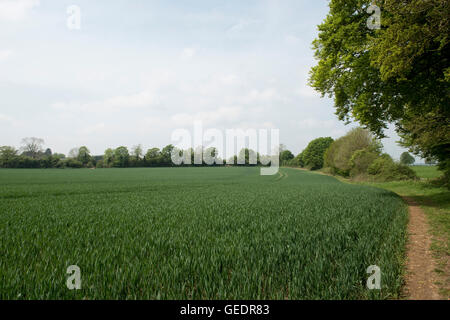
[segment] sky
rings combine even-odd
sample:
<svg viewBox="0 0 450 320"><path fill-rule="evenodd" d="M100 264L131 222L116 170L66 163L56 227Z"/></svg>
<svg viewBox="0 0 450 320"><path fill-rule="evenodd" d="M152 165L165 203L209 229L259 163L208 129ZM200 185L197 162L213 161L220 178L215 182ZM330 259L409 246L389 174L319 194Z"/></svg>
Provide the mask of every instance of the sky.
<svg viewBox="0 0 450 320"><path fill-rule="evenodd" d="M280 129L280 141L295 154L301 152L313 138L330 136L337 139L357 124L346 125L335 117L332 99L322 97L307 85L308 72L316 63L311 45L317 34L317 27L328 14L328 1L299 0L199 0L195 1L109 0L0 0L0 145L20 146L22 138L31 136L45 139L45 145L55 152L67 154L72 148L85 145L97 156L110 147L143 145L144 149L172 144L171 135L176 129L193 130L194 121L202 121L204 128L229 129ZM390 138L382 140L386 151L397 159L404 150L396 144L399 138L391 128L387 133ZM67 9L74 4L80 9L80 29L69 28L74 14Z"/></svg>

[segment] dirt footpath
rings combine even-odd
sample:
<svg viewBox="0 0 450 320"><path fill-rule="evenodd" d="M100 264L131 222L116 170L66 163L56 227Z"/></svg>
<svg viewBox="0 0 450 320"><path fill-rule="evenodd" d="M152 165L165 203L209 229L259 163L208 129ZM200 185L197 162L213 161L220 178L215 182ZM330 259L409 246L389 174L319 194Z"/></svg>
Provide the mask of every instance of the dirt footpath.
<svg viewBox="0 0 450 320"><path fill-rule="evenodd" d="M438 277L434 271L436 267L430 248L431 244L431 236L429 233L428 225L425 214L418 204L411 198L407 197L403 197L409 206L410 219L408 227L409 239L407 247L407 259L406 282L404 290L404 295L407 299L416 300L434 300L441 299L438 288L435 283Z"/></svg>

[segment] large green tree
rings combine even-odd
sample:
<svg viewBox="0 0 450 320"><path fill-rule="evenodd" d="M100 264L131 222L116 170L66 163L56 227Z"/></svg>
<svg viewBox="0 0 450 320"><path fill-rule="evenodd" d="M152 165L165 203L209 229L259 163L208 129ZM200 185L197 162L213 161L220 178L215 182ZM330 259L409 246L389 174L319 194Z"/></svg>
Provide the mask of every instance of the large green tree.
<svg viewBox="0 0 450 320"><path fill-rule="evenodd" d="M77 160L81 162L84 166L88 164L91 160L90 150L85 146L83 146L79 148L78 153Z"/></svg>
<svg viewBox="0 0 450 320"><path fill-rule="evenodd" d="M33 137L29 137L27 138L22 139L22 144L23 144L22 148L23 154L30 157L37 159L43 150L44 140L39 138Z"/></svg>
<svg viewBox="0 0 450 320"><path fill-rule="evenodd" d="M161 163L165 166L171 166L173 165L171 157L172 151L175 147L171 144L170 144L166 146L161 150Z"/></svg>
<svg viewBox="0 0 450 320"><path fill-rule="evenodd" d="M131 150L130 162L130 166L134 167L138 167L142 165L143 164L142 157L144 152L141 144L140 144L133 146Z"/></svg>
<svg viewBox="0 0 450 320"><path fill-rule="evenodd" d="M147 166L156 166L160 164L161 158L161 153L159 148L152 148L148 150L145 156L145 162Z"/></svg>
<svg viewBox="0 0 450 320"><path fill-rule="evenodd" d="M130 157L129 153L128 148L124 146L120 146L114 150L114 166L117 167L128 167L129 163L129 159Z"/></svg>
<svg viewBox="0 0 450 320"><path fill-rule="evenodd" d="M143 155L143 149L141 144L140 144L132 147L132 152L131 150L132 155L136 161L139 161Z"/></svg>
<svg viewBox="0 0 450 320"><path fill-rule="evenodd" d="M316 170L322 168L324 164L324 155L326 151L334 141L331 137L322 137L314 140L310 142L306 148L302 153L302 157L303 165L304 166L312 170Z"/></svg>
<svg viewBox="0 0 450 320"><path fill-rule="evenodd" d="M336 113L341 120L347 121L355 119L368 128L379 137L383 137L389 123L394 123L401 138L401 143L414 153L423 157L436 158L449 175L450 169L450 107L450 71L449 62L450 8L448 0L416 0L402 1L394 0L374 1L381 8L381 29L369 29L366 22L371 15L366 11L373 1L365 0L331 0L329 4L330 10L324 22L319 27L319 34L313 45L318 63L311 71L310 84L324 96L334 97Z"/></svg>
<svg viewBox="0 0 450 320"><path fill-rule="evenodd" d="M107 167L109 167L113 165L114 159L114 153L115 153L113 149L111 148L109 148L105 150L103 158L104 164Z"/></svg>
<svg viewBox="0 0 450 320"><path fill-rule="evenodd" d="M9 167L15 167L18 157L18 149L17 151L14 147L8 146L3 146L1 147L0 148L0 167L8 168Z"/></svg>
<svg viewBox="0 0 450 320"><path fill-rule="evenodd" d="M324 166L331 168L334 173L346 176L350 175L352 168L360 162L362 156L365 158L374 158L370 155L380 156L383 148L381 142L373 137L371 133L367 130L362 128L354 128L348 132L345 136L339 138L333 142L325 152L324 157ZM354 158L354 156L356 151L367 151L362 154L361 153Z"/></svg>
<svg viewBox="0 0 450 320"><path fill-rule="evenodd" d="M285 164L289 161L295 158L294 154L289 150L284 150L280 153L279 158L280 156L280 162L281 164Z"/></svg>

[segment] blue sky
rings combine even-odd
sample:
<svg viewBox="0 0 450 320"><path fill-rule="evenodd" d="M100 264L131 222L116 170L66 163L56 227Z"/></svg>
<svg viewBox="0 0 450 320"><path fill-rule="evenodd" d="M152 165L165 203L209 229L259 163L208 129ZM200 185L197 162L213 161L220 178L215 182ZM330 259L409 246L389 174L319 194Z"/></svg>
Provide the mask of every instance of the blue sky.
<svg viewBox="0 0 450 320"><path fill-rule="evenodd" d="M32 136L43 138L51 150L67 154L74 147L85 145L95 154L102 154L107 147L143 145L145 149L155 146L160 147L171 143L171 133L178 128L192 129L193 121L201 119L206 128L230 129L235 128L279 128L281 141L297 155L311 139L322 136L340 137L354 125L346 126L335 117L332 100L321 97L306 85L309 68L315 64L311 43L317 34L317 28L328 12L327 1L297 0L224 1L72 0L0 0L0 145L12 145L19 147L22 138ZM67 7L77 5L81 10L81 30L70 30L67 26ZM397 136L389 129L390 138L383 141L386 151L397 158L404 150L396 145Z"/></svg>

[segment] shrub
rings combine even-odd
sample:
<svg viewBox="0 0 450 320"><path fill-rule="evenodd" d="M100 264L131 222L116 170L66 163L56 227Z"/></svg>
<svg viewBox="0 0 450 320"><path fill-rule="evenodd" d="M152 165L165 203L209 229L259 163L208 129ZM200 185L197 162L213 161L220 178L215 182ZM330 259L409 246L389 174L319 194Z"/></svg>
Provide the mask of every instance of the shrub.
<svg viewBox="0 0 450 320"><path fill-rule="evenodd" d="M368 130L361 128L354 128L345 135L332 143L324 155L325 166L330 167L338 174L345 176L349 175L352 168L351 161L350 161L354 153L359 150L365 150L377 154L381 153L382 146L380 142L374 138Z"/></svg>
<svg viewBox="0 0 450 320"><path fill-rule="evenodd" d="M373 176L374 176L376 180L384 181L407 180L413 179L417 179L415 172L409 167L405 165L399 163L395 163L389 156L383 155L375 160L368 168L368 173Z"/></svg>
<svg viewBox="0 0 450 320"><path fill-rule="evenodd" d="M56 168L61 169L62 169L66 168L66 161L60 160L59 159L55 166Z"/></svg>
<svg viewBox="0 0 450 320"><path fill-rule="evenodd" d="M7 168L13 168L17 167L18 163L18 152L14 147L6 146L2 146L4 147L0 147L0 167Z"/></svg>
<svg viewBox="0 0 450 320"><path fill-rule="evenodd" d="M71 168L82 168L83 166L82 162L79 161L75 159L70 158L65 161L65 163L66 167Z"/></svg>
<svg viewBox="0 0 450 320"><path fill-rule="evenodd" d="M17 167L18 168L38 168L40 167L40 163L39 160L26 156L21 156L18 158Z"/></svg>
<svg viewBox="0 0 450 320"><path fill-rule="evenodd" d="M376 153L372 151L365 149L363 150L358 150L354 152L351 159L350 160L350 176L354 177L358 175L367 174L369 166L380 156Z"/></svg>
<svg viewBox="0 0 450 320"><path fill-rule="evenodd" d="M286 164L291 163L290 161L295 158L294 157L294 156L290 150L285 150L280 153L280 163L283 165L288 165Z"/></svg>

